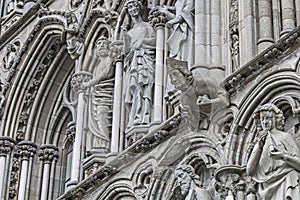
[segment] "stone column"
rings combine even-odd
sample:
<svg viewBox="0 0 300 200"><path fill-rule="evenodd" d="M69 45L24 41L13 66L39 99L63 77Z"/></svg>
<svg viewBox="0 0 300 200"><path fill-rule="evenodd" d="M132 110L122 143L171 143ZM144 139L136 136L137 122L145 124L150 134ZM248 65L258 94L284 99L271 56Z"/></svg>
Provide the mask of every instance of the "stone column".
<svg viewBox="0 0 300 200"><path fill-rule="evenodd" d="M111 145L111 155L116 155L119 151L120 142L121 126L122 106L122 93L123 73L123 56L119 55L118 59L115 62L115 80L114 89L113 110L112 130ZM119 47L117 48L122 48L122 42L118 41L113 43Z"/></svg>
<svg viewBox="0 0 300 200"><path fill-rule="evenodd" d="M254 30L255 24L255 13L254 0L242 0L244 1L240 1L241 13L241 28L240 32L241 36L240 47L242 49L246 49L246 51L241 51L242 55L240 57L240 65L242 66L244 65L252 59L253 59L256 53L255 34L255 28Z"/></svg>
<svg viewBox="0 0 300 200"><path fill-rule="evenodd" d="M18 152L21 160L20 179L18 195L18 200L25 200L26 194L26 188L28 175L29 163L30 158L34 156L35 155L37 146L33 142L27 141L23 141L18 144Z"/></svg>
<svg viewBox="0 0 300 200"><path fill-rule="evenodd" d="M295 2L296 16L297 25L295 26L300 26L300 1L296 0Z"/></svg>
<svg viewBox="0 0 300 200"><path fill-rule="evenodd" d="M85 95L86 91L84 87L83 89L81 86L83 82L87 82L91 79L92 75L87 72L81 71L76 73L72 75L71 85L74 90L78 95L77 111L76 122L76 128L75 139L73 147L73 155L72 164L71 175L71 179L67 186L68 187L67 189L76 185L80 180L80 170L82 158L81 156L83 149L82 147L83 143L82 139L84 131L85 117L85 112L86 106Z"/></svg>
<svg viewBox="0 0 300 200"><path fill-rule="evenodd" d="M157 12L153 12L151 18L151 23L152 25L156 31L156 51L155 72L155 78L154 99L154 112L153 121L152 119L153 124L157 125L161 123L163 118L163 100L164 90L163 92L164 86L164 55L165 33L165 28L166 18L164 14Z"/></svg>
<svg viewBox="0 0 300 200"><path fill-rule="evenodd" d="M9 156L8 156L12 151L16 142L11 138L3 136L1 136L0 139L0 200L5 199L6 195L6 191L5 191L7 187L5 185L7 182L8 171L11 171L6 169L5 168L8 163L6 161Z"/></svg>
<svg viewBox="0 0 300 200"><path fill-rule="evenodd" d="M282 14L282 30L280 34L282 36L286 35L288 33L295 28L295 9L294 0L281 0L281 4L282 8L281 12ZM298 0L297 0L295 1L300 1Z"/></svg>
<svg viewBox="0 0 300 200"><path fill-rule="evenodd" d="M205 1L203 0L199 0L195 1L195 65L202 66L208 65L207 64L207 60L206 54L207 56L206 41L206 30L205 11Z"/></svg>
<svg viewBox="0 0 300 200"><path fill-rule="evenodd" d="M272 15L272 13L271 0L258 0L258 5L259 25L259 30L258 49L258 53L260 53L269 47L274 43L273 34Z"/></svg>
<svg viewBox="0 0 300 200"><path fill-rule="evenodd" d="M53 171L53 169L51 169L51 165L53 161L57 156L58 158L58 148L55 146L51 144L46 144L48 145L43 145L40 147L39 156L43 164L43 169L42 184L41 195L40 200L46 200L48 199L49 191L49 187L51 179L50 178L50 171Z"/></svg>
<svg viewBox="0 0 300 200"><path fill-rule="evenodd" d="M220 0L212 0L211 3L211 53L212 51L211 58L211 64L215 66L220 66L221 64L221 9Z"/></svg>

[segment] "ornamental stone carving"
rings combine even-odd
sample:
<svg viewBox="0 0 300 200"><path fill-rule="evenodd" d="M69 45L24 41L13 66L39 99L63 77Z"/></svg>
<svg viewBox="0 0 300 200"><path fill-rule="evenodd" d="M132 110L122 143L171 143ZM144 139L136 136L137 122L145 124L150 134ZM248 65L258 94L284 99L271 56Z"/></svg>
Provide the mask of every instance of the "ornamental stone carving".
<svg viewBox="0 0 300 200"><path fill-rule="evenodd" d="M86 87L83 87L83 83L86 82L87 82L91 79L92 75L88 72L83 71L79 72L78 72L72 75L71 84L70 82L72 89L73 87L73 90L79 93L86 92Z"/></svg>
<svg viewBox="0 0 300 200"><path fill-rule="evenodd" d="M132 28L128 31L124 28L122 29L124 41L124 52L126 55L124 64L125 70L124 98L128 114L128 119L127 128L138 125L145 125L150 123L151 119L151 111L153 103L153 94L155 58L155 32L152 26L148 23L143 21L142 18L143 4L138 0L129 0L126 4L126 11L129 15L132 21Z"/></svg>
<svg viewBox="0 0 300 200"><path fill-rule="evenodd" d="M176 1L175 6L156 6L156 10L161 13L165 15L167 19L166 25L170 28L172 28L171 34L167 42L170 49L170 54L169 56L178 60L187 61L189 69L194 65L194 35L195 31L194 12L194 0L183 0L179 1Z"/></svg>
<svg viewBox="0 0 300 200"><path fill-rule="evenodd" d="M38 155L41 161L45 164L51 164L54 159L57 159L59 154L58 153L58 148L54 145L48 144L46 145L42 145L39 150Z"/></svg>
<svg viewBox="0 0 300 200"><path fill-rule="evenodd" d="M176 60L172 58L167 58L168 71L171 79L171 83L175 86L174 87L182 92L180 101L181 105L181 110L183 117L188 120L190 128L193 130L204 129L208 129L209 124L209 120L210 114L215 112L220 109L223 110L227 107L229 103L228 99L227 94L220 86L216 85L213 79L208 77L205 77L194 79L192 73L188 70L188 66L186 61L182 61Z"/></svg>
<svg viewBox="0 0 300 200"><path fill-rule="evenodd" d="M3 136L1 136L0 139L0 156L5 156L12 151L14 147L16 142L11 138Z"/></svg>
<svg viewBox="0 0 300 200"><path fill-rule="evenodd" d="M22 141L18 143L17 148L18 152L18 156L19 156L21 160L29 160L29 158L34 156L36 152L37 146L35 143L28 141Z"/></svg>
<svg viewBox="0 0 300 200"><path fill-rule="evenodd" d="M268 103L257 108L254 114L254 118L256 118L259 123L257 124L258 132L258 140L254 147L247 164L247 172L252 179L258 183L258 194L263 199L291 199L293 200L300 199L300 188L299 184L300 176L300 150L292 135L284 131L284 124L285 124L283 112L277 107L274 104Z"/></svg>
<svg viewBox="0 0 300 200"><path fill-rule="evenodd" d="M189 165L181 165L176 168L175 173L176 178L178 185L179 185L182 197L186 200L203 200L201 199L208 200L212 200L212 197L208 190L201 188L201 183L200 178L195 172L193 167Z"/></svg>
<svg viewBox="0 0 300 200"><path fill-rule="evenodd" d="M78 35L79 33L80 27L77 18L75 14L71 12L65 14L66 20L66 25L65 29L66 33L66 39L68 52L70 55L72 59L77 59L81 54L83 50L83 44L81 40Z"/></svg>

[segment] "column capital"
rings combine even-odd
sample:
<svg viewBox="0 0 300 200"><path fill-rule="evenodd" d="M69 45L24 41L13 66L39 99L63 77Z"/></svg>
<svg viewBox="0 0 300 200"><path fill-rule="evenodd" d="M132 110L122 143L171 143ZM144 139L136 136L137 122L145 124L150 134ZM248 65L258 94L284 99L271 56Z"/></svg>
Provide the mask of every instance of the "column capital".
<svg viewBox="0 0 300 200"><path fill-rule="evenodd" d="M54 159L58 158L58 151L59 151L57 147L55 145L51 144L46 144L41 146L38 154L41 161L45 164L51 164Z"/></svg>
<svg viewBox="0 0 300 200"><path fill-rule="evenodd" d="M5 156L12 151L16 143L17 142L13 139L9 137L3 136L1 136L0 139L0 156Z"/></svg>
<svg viewBox="0 0 300 200"><path fill-rule="evenodd" d="M22 141L17 144L18 155L20 156L21 160L28 160L29 158L34 156L36 152L37 148L37 145L34 143L30 141Z"/></svg>
<svg viewBox="0 0 300 200"><path fill-rule="evenodd" d="M155 29L162 28L164 27L167 21L167 18L165 14L155 9L151 11L150 12L149 21L150 23Z"/></svg>
<svg viewBox="0 0 300 200"><path fill-rule="evenodd" d="M90 81L92 77L92 74L88 72L84 71L79 71L81 72L77 72L72 75L71 84L71 85L74 90L75 91L79 93L84 93L87 89L87 88L82 86L82 83Z"/></svg>
<svg viewBox="0 0 300 200"><path fill-rule="evenodd" d="M252 181L251 183L251 179L246 173L246 168L241 166L230 165L226 166L223 166L217 169L215 173L215 177L216 181L215 187L217 192L220 193L222 198L225 199L227 195L239 196L239 194L245 196L250 193L255 193L255 192L253 188L255 188Z"/></svg>

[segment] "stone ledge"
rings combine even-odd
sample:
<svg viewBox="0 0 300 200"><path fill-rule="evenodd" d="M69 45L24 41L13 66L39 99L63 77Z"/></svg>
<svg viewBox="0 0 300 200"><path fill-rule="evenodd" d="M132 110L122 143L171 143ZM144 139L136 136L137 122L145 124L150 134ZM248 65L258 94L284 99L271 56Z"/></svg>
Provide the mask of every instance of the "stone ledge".
<svg viewBox="0 0 300 200"><path fill-rule="evenodd" d="M300 39L300 25L288 34L279 40L273 45L265 50L245 65L225 79L221 84L230 94L233 94L252 80L263 71L267 70L269 68L276 62L283 57L287 56L289 54L299 45Z"/></svg>

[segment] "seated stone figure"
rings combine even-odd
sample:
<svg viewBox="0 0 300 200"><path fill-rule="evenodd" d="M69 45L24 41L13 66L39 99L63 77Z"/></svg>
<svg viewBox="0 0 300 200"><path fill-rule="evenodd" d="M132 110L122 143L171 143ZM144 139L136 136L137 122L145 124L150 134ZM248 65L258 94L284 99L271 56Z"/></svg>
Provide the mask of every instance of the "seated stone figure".
<svg viewBox="0 0 300 200"><path fill-rule="evenodd" d="M210 114L214 112L223 108L224 110L228 104L228 99L226 91L215 83L213 79L209 77L200 77L194 79L192 73L189 71L187 61L181 61L171 58L167 58L168 73L169 73L171 79L171 83L175 86L174 87L182 92L180 100L184 117L188 119L190 128L193 130L202 129L208 129L208 121Z"/></svg>
<svg viewBox="0 0 300 200"><path fill-rule="evenodd" d="M265 104L257 109L253 116L259 120L260 124L256 125L261 128L260 137L254 147L247 164L247 172L252 178L252 179L258 183L258 193L261 198L265 200L296 200L300 199L299 175L300 169L300 152L299 148L295 142L295 139L288 133L283 131L284 123L284 119L283 112L273 104Z"/></svg>
<svg viewBox="0 0 300 200"><path fill-rule="evenodd" d="M177 182L181 190L182 197L186 200L211 200L212 198L208 190L201 188L201 185L200 178L195 172L192 166L188 165L181 165L176 168L175 173L175 177L176 175Z"/></svg>

